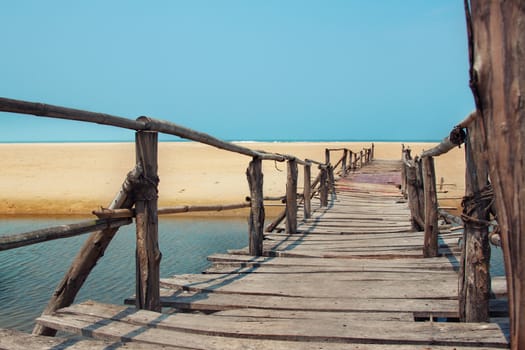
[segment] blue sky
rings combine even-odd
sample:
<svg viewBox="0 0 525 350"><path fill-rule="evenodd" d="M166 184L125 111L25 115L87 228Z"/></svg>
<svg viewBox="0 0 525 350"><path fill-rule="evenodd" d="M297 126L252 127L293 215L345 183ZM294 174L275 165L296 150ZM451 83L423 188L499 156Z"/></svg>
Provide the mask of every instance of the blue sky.
<svg viewBox="0 0 525 350"><path fill-rule="evenodd" d="M395 0L328 0L150 1L21 1L3 2L0 18L2 36L0 96L108 113L130 118L146 115L167 120L230 140L441 140L474 106L468 83L467 41L462 1ZM133 140L133 132L103 126L0 113L3 126L0 130L0 141L101 140ZM178 140L174 137L162 137L169 140Z"/></svg>

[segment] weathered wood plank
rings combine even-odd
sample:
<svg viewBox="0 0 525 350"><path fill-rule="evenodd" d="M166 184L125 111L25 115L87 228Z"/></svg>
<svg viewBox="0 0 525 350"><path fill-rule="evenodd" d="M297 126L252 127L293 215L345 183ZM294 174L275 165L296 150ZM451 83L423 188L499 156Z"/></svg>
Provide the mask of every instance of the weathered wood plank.
<svg viewBox="0 0 525 350"><path fill-rule="evenodd" d="M105 327L128 326L129 334L133 334L132 338L153 340L157 338L164 339L160 333L169 332L166 336L172 339L175 331L187 330L191 333L208 336L220 336L224 340L244 338L291 341L321 341L329 343L353 343L399 344L472 345L486 344L492 346L506 347L505 324L445 323L380 321L361 322L348 324L343 320L324 320L320 323L316 320L304 319L299 322L293 319L270 319L258 318L256 322L247 322L245 317L227 317L185 314L162 315L151 311L104 305L89 302L64 309L54 315L63 324L67 320L92 322L95 333ZM155 324L155 328L143 328L150 324ZM52 317L46 317L46 321L50 322ZM107 320L101 325L100 319ZM139 333L137 327L141 327Z"/></svg>
<svg viewBox="0 0 525 350"><path fill-rule="evenodd" d="M445 257L441 257L429 259L394 259L388 260L366 259L355 260L332 258L334 259L302 258L290 258L282 257L278 259L267 257L262 257L254 258L249 256L225 254L215 254L208 257L208 260L214 263L229 264L239 264L243 266L259 266L263 264L266 266L280 266L284 267L293 266L346 267L353 267L365 270L369 267L374 267L385 268L389 267L394 268L396 267L418 269L435 269L446 270L453 269L458 267L458 263L451 260Z"/></svg>
<svg viewBox="0 0 525 350"><path fill-rule="evenodd" d="M419 281L402 281L381 280L351 281L339 280L336 273L330 279L330 288L320 290L319 286L326 282L327 277L309 276L300 276L294 277L277 274L263 279L257 275L236 275L219 277L202 275L185 275L161 279L161 286L168 288L180 288L191 291L201 291L217 293L226 293L263 295L310 297L317 297L321 296L335 298L343 298L349 295L364 298L424 298L457 299L457 280L437 279L432 283L424 284Z"/></svg>
<svg viewBox="0 0 525 350"><path fill-rule="evenodd" d="M163 306L186 310L215 311L242 309L283 310L323 312L391 312L412 313L422 316L434 315L434 317L448 317L455 318L459 317L457 300L449 299L426 299L422 298L410 299L372 298L359 298L347 297L341 298L319 297L302 297L244 294L234 294L187 292L170 289L161 289L161 301ZM128 298L125 303L134 304L134 298Z"/></svg>
<svg viewBox="0 0 525 350"><path fill-rule="evenodd" d="M66 338L54 338L46 336L36 336L13 330L0 329L0 349L5 350L59 350L108 350L112 349L133 350L155 350L159 349L170 350L182 349L179 347L174 347L167 345L162 345L148 344L133 342L122 342L117 340L111 341L93 340Z"/></svg>
<svg viewBox="0 0 525 350"><path fill-rule="evenodd" d="M299 321L303 319L319 320L326 319L338 320L348 322L373 321L371 320L382 321L395 321L414 322L414 315L410 312L343 312L339 311L335 312L328 312L326 311L320 312L297 310L256 309L250 308L236 309L214 312L213 316L245 317L247 321L251 321L255 318L293 319L297 319Z"/></svg>

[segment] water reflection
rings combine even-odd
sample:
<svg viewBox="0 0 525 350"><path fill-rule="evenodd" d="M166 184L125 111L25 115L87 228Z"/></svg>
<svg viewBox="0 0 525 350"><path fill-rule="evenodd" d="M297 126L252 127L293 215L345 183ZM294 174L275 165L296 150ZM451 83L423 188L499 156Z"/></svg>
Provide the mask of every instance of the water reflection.
<svg viewBox="0 0 525 350"><path fill-rule="evenodd" d="M83 235L0 252L0 302L3 306L0 318L0 328L12 328L31 332L34 319L39 316L46 303L71 263L87 236ZM247 246L248 240L246 219L163 217L159 225L159 243L163 256L161 263L161 276L166 277L176 274L202 272L209 264L205 257L214 253ZM135 276L135 234L133 224L122 228L111 243L104 256L93 270L77 298L76 302L91 299L109 303L122 304L123 299L134 294ZM39 218L7 219L0 219L0 235L19 233L52 226L73 223L75 219L67 218L45 219Z"/></svg>

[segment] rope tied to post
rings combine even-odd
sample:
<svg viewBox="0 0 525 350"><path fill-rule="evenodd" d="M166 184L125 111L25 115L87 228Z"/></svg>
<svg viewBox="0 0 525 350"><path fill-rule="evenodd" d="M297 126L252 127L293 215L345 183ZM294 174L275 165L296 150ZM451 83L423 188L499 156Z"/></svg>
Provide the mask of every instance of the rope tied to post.
<svg viewBox="0 0 525 350"><path fill-rule="evenodd" d="M453 130L450 132L449 137L450 142L456 145L460 148L461 148L461 143L462 145L465 141L466 137L466 133L464 129L460 126L459 125L455 126Z"/></svg>
<svg viewBox="0 0 525 350"><path fill-rule="evenodd" d="M486 217L489 215L492 206L494 202L494 192L492 187L493 186L489 184L481 190L470 195L464 196L461 204L463 208L463 212L461 216L462 219L465 224L469 224L481 228L487 227L493 224L490 221L477 218L472 215L479 210L481 211L481 215L479 216Z"/></svg>
<svg viewBox="0 0 525 350"><path fill-rule="evenodd" d="M159 176L149 176L140 171L140 175L135 178L131 179L132 189L132 193L134 201L146 201L153 200L158 198L158 192Z"/></svg>

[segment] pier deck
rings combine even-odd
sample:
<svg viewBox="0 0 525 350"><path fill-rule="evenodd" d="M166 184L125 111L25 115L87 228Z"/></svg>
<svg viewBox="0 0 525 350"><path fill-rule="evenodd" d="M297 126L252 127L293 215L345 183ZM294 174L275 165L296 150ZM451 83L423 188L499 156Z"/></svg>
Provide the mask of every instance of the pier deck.
<svg viewBox="0 0 525 350"><path fill-rule="evenodd" d="M91 348L108 348L108 342L115 342L115 349L130 341L124 348L139 348L234 349L492 349L508 347L508 320L501 302L494 301L492 313L495 318L491 323L470 323L448 322L458 318L458 234L443 230L440 234L440 258L426 258L422 256L423 232L412 232L408 207L397 186L400 180L400 162L375 160L370 165L339 179L336 184L336 192L327 208L317 208L309 220L300 220L297 234L270 233L265 236L263 257L250 257L243 250L209 256L211 267L199 275L180 275L162 279L162 304L168 309L162 314L124 306L108 305L90 301L59 310L53 314L40 317L37 322L48 327L100 339ZM0 338L0 349L7 340L8 336ZM59 349L54 342L48 348Z"/></svg>

